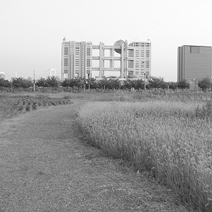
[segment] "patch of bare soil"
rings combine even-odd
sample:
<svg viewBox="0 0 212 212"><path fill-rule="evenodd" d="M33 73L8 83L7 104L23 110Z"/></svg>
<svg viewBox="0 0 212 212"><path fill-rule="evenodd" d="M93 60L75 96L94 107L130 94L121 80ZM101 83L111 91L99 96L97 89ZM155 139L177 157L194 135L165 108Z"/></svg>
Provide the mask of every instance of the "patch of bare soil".
<svg viewBox="0 0 212 212"><path fill-rule="evenodd" d="M190 211L180 204L173 192L164 187L159 185L152 179L143 173L136 173L121 160L115 160L104 155L101 150L88 145L81 135L75 120L76 113L83 101L77 100L74 104L57 107L51 107L28 113L3 121L0 126L0 212L25 212L34 211L45 212L85 212L89 211L108 212L138 211L151 212L186 212Z"/></svg>

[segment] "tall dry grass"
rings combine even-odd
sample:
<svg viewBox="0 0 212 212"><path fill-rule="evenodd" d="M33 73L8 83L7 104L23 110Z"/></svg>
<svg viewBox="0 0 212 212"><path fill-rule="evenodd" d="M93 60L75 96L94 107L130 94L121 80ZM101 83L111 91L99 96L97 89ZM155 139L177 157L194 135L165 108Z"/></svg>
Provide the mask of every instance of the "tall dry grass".
<svg viewBox="0 0 212 212"><path fill-rule="evenodd" d="M88 136L90 142L112 155L116 157L121 157L132 162L138 170L147 170L161 182L169 187L177 193L185 201L191 204L202 211L212 211L212 125L210 119L205 116L201 117L201 112L204 116L204 107L203 103L192 103L153 101L151 102L134 103L126 102L97 102L89 103L80 109L79 114L79 122L84 134Z"/></svg>

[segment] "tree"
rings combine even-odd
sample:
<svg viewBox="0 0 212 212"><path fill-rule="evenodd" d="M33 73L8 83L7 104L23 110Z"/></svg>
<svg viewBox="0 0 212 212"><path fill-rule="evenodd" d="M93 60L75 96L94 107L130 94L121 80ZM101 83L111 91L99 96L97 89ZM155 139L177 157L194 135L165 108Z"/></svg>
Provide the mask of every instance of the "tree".
<svg viewBox="0 0 212 212"><path fill-rule="evenodd" d="M42 77L36 81L36 85L39 87L46 87L46 82L45 78L42 78Z"/></svg>
<svg viewBox="0 0 212 212"><path fill-rule="evenodd" d="M102 78L99 82L100 88L104 89L107 88L108 81L106 77L102 77Z"/></svg>
<svg viewBox="0 0 212 212"><path fill-rule="evenodd" d="M117 79L112 79L112 78L108 80L107 83L107 89L119 89L120 87L120 81Z"/></svg>
<svg viewBox="0 0 212 212"><path fill-rule="evenodd" d="M144 89L144 81L142 79L138 79L136 80L132 80L131 84L133 88L138 89Z"/></svg>
<svg viewBox="0 0 212 212"><path fill-rule="evenodd" d="M151 79L149 81L149 86L152 88L165 88L168 86L166 86L163 78L159 77L160 78L155 77L151 77Z"/></svg>
<svg viewBox="0 0 212 212"><path fill-rule="evenodd" d="M7 80L0 78L0 87L6 87L10 88L11 87L11 83Z"/></svg>
<svg viewBox="0 0 212 212"><path fill-rule="evenodd" d="M177 87L180 89L185 89L190 87L189 83L186 82L186 80L182 80L177 83Z"/></svg>
<svg viewBox="0 0 212 212"><path fill-rule="evenodd" d="M122 87L126 89L131 89L133 86L133 80L128 79L124 81L123 82L123 86Z"/></svg>
<svg viewBox="0 0 212 212"><path fill-rule="evenodd" d="M18 88L28 88L33 86L33 82L30 80L26 79L19 77L21 78L13 78L12 83L13 87Z"/></svg>
<svg viewBox="0 0 212 212"><path fill-rule="evenodd" d="M59 82L56 77L52 76L53 77L48 77L45 82L46 82L47 87L51 87L54 88L52 87L56 88L59 87Z"/></svg>
<svg viewBox="0 0 212 212"><path fill-rule="evenodd" d="M160 87L163 89L168 89L168 85L169 87L168 83L163 81L163 83L162 81Z"/></svg>
<svg viewBox="0 0 212 212"><path fill-rule="evenodd" d="M212 87L211 86L210 78L206 77L208 78L203 78L202 80L198 82L198 86L204 91Z"/></svg>
<svg viewBox="0 0 212 212"><path fill-rule="evenodd" d="M96 89L100 87L99 83L95 80L97 79L91 78L90 77L87 81L89 85L90 83L90 88L92 89Z"/></svg>
<svg viewBox="0 0 212 212"><path fill-rule="evenodd" d="M169 85L169 89L176 90L177 88L177 83L175 82L169 82L168 85Z"/></svg>

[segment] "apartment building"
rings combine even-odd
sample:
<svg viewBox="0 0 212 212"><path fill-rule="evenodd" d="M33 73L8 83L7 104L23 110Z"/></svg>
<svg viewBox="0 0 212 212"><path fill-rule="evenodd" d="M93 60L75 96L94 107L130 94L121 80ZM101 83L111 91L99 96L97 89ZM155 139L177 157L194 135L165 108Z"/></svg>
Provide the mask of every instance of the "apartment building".
<svg viewBox="0 0 212 212"><path fill-rule="evenodd" d="M178 47L178 68L177 66L178 81L185 80L191 84L193 83L197 84L199 80L200 80L206 77L211 78L212 76L212 47L210 46L201 46L183 45L185 46Z"/></svg>
<svg viewBox="0 0 212 212"><path fill-rule="evenodd" d="M89 74L91 73L92 69L92 43L90 42L85 42L65 41L65 38L62 43L61 62L61 79L70 79L78 77L86 78L90 77Z"/></svg>
<svg viewBox="0 0 212 212"><path fill-rule="evenodd" d="M83 42L67 41L63 39L61 51L61 79L71 79L77 77L88 78L92 77L92 72L98 72L98 78L102 78L108 70L109 71L120 72L120 78L138 78L145 79L149 76L151 76L151 43L149 40L145 42L135 42L128 44L128 42L120 40L113 45L106 45L102 42L98 45L93 45L92 42ZM96 60L99 64L98 67L93 67L92 65ZM93 50L98 50L98 55L93 55ZM120 64L118 68L114 64L117 60ZM109 67L106 67L106 61L109 61ZM105 55L105 51L109 51L109 55Z"/></svg>
<svg viewBox="0 0 212 212"><path fill-rule="evenodd" d="M147 42L134 42L129 44L128 49L128 58L127 56L128 66L127 68L128 72L128 76L135 76L136 78L140 78L144 79L149 77L147 76L151 76L151 44L148 40Z"/></svg>

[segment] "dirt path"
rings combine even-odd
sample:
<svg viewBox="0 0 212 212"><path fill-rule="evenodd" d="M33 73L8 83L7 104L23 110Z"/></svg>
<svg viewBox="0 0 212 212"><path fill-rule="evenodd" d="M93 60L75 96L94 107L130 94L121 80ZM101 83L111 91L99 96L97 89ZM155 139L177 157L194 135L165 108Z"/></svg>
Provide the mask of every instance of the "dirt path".
<svg viewBox="0 0 212 212"><path fill-rule="evenodd" d="M134 173L128 168L121 165L121 160L116 160L104 156L101 151L85 144L80 137L79 132L74 122L74 118L76 111L82 103L79 101L74 104L48 108L18 116L0 123L0 212L33 212L37 211L42 212L66 212L108 211L112 212L135 211L158 211L168 211L172 212L177 211L181 212L186 211L183 206L176 206L176 200L170 191L158 185L153 181L148 180L144 175Z"/></svg>

